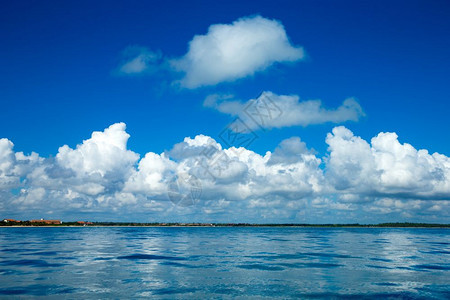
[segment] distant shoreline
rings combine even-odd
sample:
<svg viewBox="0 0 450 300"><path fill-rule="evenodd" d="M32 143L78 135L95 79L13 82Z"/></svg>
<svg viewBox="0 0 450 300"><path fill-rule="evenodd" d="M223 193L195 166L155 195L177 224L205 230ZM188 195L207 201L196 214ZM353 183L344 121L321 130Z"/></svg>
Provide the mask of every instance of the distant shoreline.
<svg viewBox="0 0 450 300"><path fill-rule="evenodd" d="M16 222L12 222L8 223L0 223L0 227L30 227L34 228L49 227L63 227L67 228L72 227L156 227L160 228L167 227L189 227L200 228L205 227L209 228L214 227L238 227L242 228L247 227L283 228L450 228L450 224L411 223L391 223L369 224L257 224L235 223L146 223L124 222L123 223L117 222L92 222L92 224L85 225L74 222L66 222L62 224L29 224L29 222L22 222L25 224L21 224Z"/></svg>
<svg viewBox="0 0 450 300"><path fill-rule="evenodd" d="M347 228L384 229L391 229L395 228L397 229L406 228L429 229L450 229L450 226L441 226L419 227L414 227L396 226L387 227L371 226L308 226L266 226L262 225L258 226L180 226L149 226L143 225L129 226L127 225L123 226L119 225L109 226L100 225L86 226L74 226L70 225L52 226L51 225L47 226L20 226L15 225L11 226L0 226L0 228L108 228L106 227L113 228L119 227L130 228L142 228L146 227L151 228Z"/></svg>

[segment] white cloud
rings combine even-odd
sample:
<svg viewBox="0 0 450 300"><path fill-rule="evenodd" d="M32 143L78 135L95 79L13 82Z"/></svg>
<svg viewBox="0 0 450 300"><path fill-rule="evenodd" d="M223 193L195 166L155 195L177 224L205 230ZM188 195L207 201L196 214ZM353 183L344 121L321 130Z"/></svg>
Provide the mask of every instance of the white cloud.
<svg viewBox="0 0 450 300"><path fill-rule="evenodd" d="M241 18L230 24L215 24L210 26L206 34L202 35L195 35L189 43L187 53L183 56L170 58L158 52L151 51L144 47L132 46L125 49L122 55L123 59L115 73L126 75L148 74L163 70L172 70L172 76L177 76L176 73L180 74L183 78L174 82L185 88L193 89L198 87L214 85L224 82L228 82L247 77L264 70L276 63L292 63L304 59L305 55L302 47L292 45L281 22L257 16Z"/></svg>
<svg viewBox="0 0 450 300"><path fill-rule="evenodd" d="M58 164L63 167L72 170L80 176L97 174L103 177L120 175L129 170L139 160L139 155L127 149L127 142L130 136L125 131L126 125L123 123L115 123L102 132L93 132L92 137L76 147L76 149L72 149L66 145L60 148L56 157Z"/></svg>
<svg viewBox="0 0 450 300"><path fill-rule="evenodd" d="M246 200L260 198L270 198L270 196L283 194L291 198L301 198L305 195L310 194L319 189L318 183L321 179L322 173L318 167L320 160L306 150L298 153L293 149L287 154L277 150L275 155L275 159L271 159L272 153L268 152L263 156L245 148L238 149L234 148L225 149L212 138L200 135L193 139L187 138L181 143L174 146L169 155L179 160L178 171L189 172L202 180L203 188L203 194L210 199L225 198L229 200ZM297 155L297 160L291 159ZM290 144L290 140L284 143Z"/></svg>
<svg viewBox="0 0 450 300"><path fill-rule="evenodd" d="M124 57L122 62L118 69L118 74L128 75L132 75L155 71L159 66L161 62L162 57L161 53L151 51L144 47L138 47L134 46L128 48L124 50L123 55Z"/></svg>
<svg viewBox="0 0 450 300"><path fill-rule="evenodd" d="M206 35L197 35L190 41L188 52L182 57L171 61L172 66L176 69L185 73L184 77L181 81L181 85L188 88L196 88L201 86L212 85L226 81L231 81L251 75L258 71L262 71L271 65L278 62L292 62L300 60L304 57L303 48L292 46L282 25L279 21L267 19L259 16L238 19L231 24L219 24L211 25Z"/></svg>
<svg viewBox="0 0 450 300"><path fill-rule="evenodd" d="M416 217L422 220L436 220L431 218L447 218L450 201L450 158L440 154L430 154L425 150L417 150L408 144L401 144L395 133L380 133L368 143L344 127L337 127L326 137L330 152L321 160L298 136L283 140L273 152L269 151L262 155L245 148L224 148L212 138L204 135L198 135L193 138L188 137L168 151L160 154L149 152L142 158L127 148L128 134L124 123L117 123L100 132L94 132L90 138L73 148L62 146L55 158L43 158L35 153L28 155L14 151L12 141L0 138L0 207L3 212L30 211L35 214L50 211L71 216L75 213L100 213L116 216L127 214L132 221L136 215L148 214L148 218L160 220L199 220L237 222L241 221L256 222L290 221L311 222L348 222L364 219L383 215L402 218ZM201 195L196 206L190 207L175 206L169 201L168 192L175 174L193 174L201 184Z"/></svg>
<svg viewBox="0 0 450 300"><path fill-rule="evenodd" d="M15 153L13 150L14 145L9 139L2 138L0 141L0 189L5 189L17 188L20 186L20 182L21 178L31 171L35 167L42 162L42 160L37 153L32 152L30 155L26 155L22 152Z"/></svg>
<svg viewBox="0 0 450 300"><path fill-rule="evenodd" d="M204 100L204 106L213 108L221 112L235 116L239 116L250 129L265 128L279 128L293 126L306 126L314 124L320 124L329 122L334 123L341 123L347 121L357 121L365 115L359 103L354 98L348 98L337 109L328 109L323 106L321 100L314 100L300 101L299 96L295 95L278 95L266 90L258 98L249 100L245 102L234 100L232 95L226 95L224 96L216 94L210 95Z"/></svg>
<svg viewBox="0 0 450 300"><path fill-rule="evenodd" d="M7 139L3 138L4 139L0 139L0 188L4 188L3 189L12 187L18 184L19 179L14 173L15 155L13 151L13 143Z"/></svg>
<svg viewBox="0 0 450 300"><path fill-rule="evenodd" d="M329 146L330 153L327 163L327 177L336 189L350 192L354 194L364 195L393 196L404 198L422 199L422 198L450 200L450 158L437 153L429 154L427 150L417 150L408 143L401 144L398 140L396 133L380 133L372 139L370 144L361 138L353 135L351 131L343 127L336 127L327 137L326 141Z"/></svg>
<svg viewBox="0 0 450 300"><path fill-rule="evenodd" d="M269 163L274 164L280 163L285 164L294 163L300 161L303 157L304 154L310 154L310 150L308 150L306 144L298 137L292 137L282 141L272 154Z"/></svg>
<svg viewBox="0 0 450 300"><path fill-rule="evenodd" d="M167 180L172 177L176 170L176 163L168 159L164 154L160 155L151 152L146 154L144 158L140 160L137 170L134 170L133 173L125 183L124 192L133 192L142 193L148 196L163 195L167 192Z"/></svg>
<svg viewBox="0 0 450 300"><path fill-rule="evenodd" d="M301 142L296 138L283 142L272 158L272 153L268 152L263 156L247 149L224 148L211 137L200 135L193 138L185 138L183 142L175 145L172 150L161 154L149 152L140 161L137 154L127 149L128 135L125 130L125 123L116 123L101 132L94 132L90 138L73 148L62 146L55 158L44 159L37 156L34 164L27 156L28 168L21 168L27 171L15 176L16 186L22 185L22 191L17 195L11 195L2 203L11 209L19 205L21 209L64 211L104 211L114 214L119 207L126 207L135 213L144 210L150 213L158 211L167 216L177 210L168 199L168 186L175 175L183 172L193 174L199 178L202 190L201 211L208 214L215 214L230 206L236 218L244 210L258 203L266 210L265 215L270 215L270 207L276 206L281 209L283 200L296 201L319 191L323 173L318 167L320 160L313 154L302 148ZM20 166L23 154L13 152L11 142L5 139L1 141L0 166L10 174ZM2 184L2 189L7 190L14 187ZM204 150L214 150L210 156ZM226 159L217 160L218 156Z"/></svg>
<svg viewBox="0 0 450 300"><path fill-rule="evenodd" d="M47 161L40 167L35 169L28 177L32 185L39 186L52 190L52 193L46 198L65 199L77 207L92 207L98 205L102 206L112 201L111 197L122 191L125 183L135 170L135 166L139 159L139 155L127 149L127 142L130 136L125 130L126 126L124 123L115 123L101 132L93 132L91 138L84 141L73 149L66 145L59 148L56 158L52 161Z"/></svg>

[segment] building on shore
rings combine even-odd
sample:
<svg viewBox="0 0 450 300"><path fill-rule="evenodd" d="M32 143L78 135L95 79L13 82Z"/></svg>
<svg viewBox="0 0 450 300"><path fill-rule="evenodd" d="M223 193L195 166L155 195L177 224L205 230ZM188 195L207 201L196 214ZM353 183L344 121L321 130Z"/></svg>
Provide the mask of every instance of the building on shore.
<svg viewBox="0 0 450 300"><path fill-rule="evenodd" d="M41 219L39 220L32 220L29 222L34 223L41 223L51 225L58 225L63 223L59 220L47 220Z"/></svg>
<svg viewBox="0 0 450 300"><path fill-rule="evenodd" d="M80 225L87 226L88 225L92 225L93 223L92 222L84 221L77 221L76 223Z"/></svg>
<svg viewBox="0 0 450 300"><path fill-rule="evenodd" d="M20 220L10 219L3 219L3 222L8 223L20 223L21 221Z"/></svg>

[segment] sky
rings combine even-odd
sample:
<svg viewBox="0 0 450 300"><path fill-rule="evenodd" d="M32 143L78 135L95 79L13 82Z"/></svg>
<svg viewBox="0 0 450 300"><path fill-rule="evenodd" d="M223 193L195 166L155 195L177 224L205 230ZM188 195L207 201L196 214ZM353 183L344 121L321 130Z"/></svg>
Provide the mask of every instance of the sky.
<svg viewBox="0 0 450 300"><path fill-rule="evenodd" d="M450 111L450 4L446 1L184 1L12 1L3 4L0 13L0 187L0 217L26 220L38 218L70 220L165 222L337 223L421 222L450 223L450 136L448 118Z"/></svg>

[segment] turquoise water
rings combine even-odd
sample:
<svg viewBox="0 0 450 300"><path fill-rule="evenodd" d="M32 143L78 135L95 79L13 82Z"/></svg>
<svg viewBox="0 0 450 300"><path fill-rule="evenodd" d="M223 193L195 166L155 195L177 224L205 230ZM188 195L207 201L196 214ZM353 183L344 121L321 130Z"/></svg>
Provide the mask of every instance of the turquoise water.
<svg viewBox="0 0 450 300"><path fill-rule="evenodd" d="M431 298L450 299L450 229L393 229L331 228L185 228L117 227L48 228L0 228L0 297L9 298L35 297L80 299L85 298L134 298L145 297L170 299L277 298L358 298L427 299Z"/></svg>

